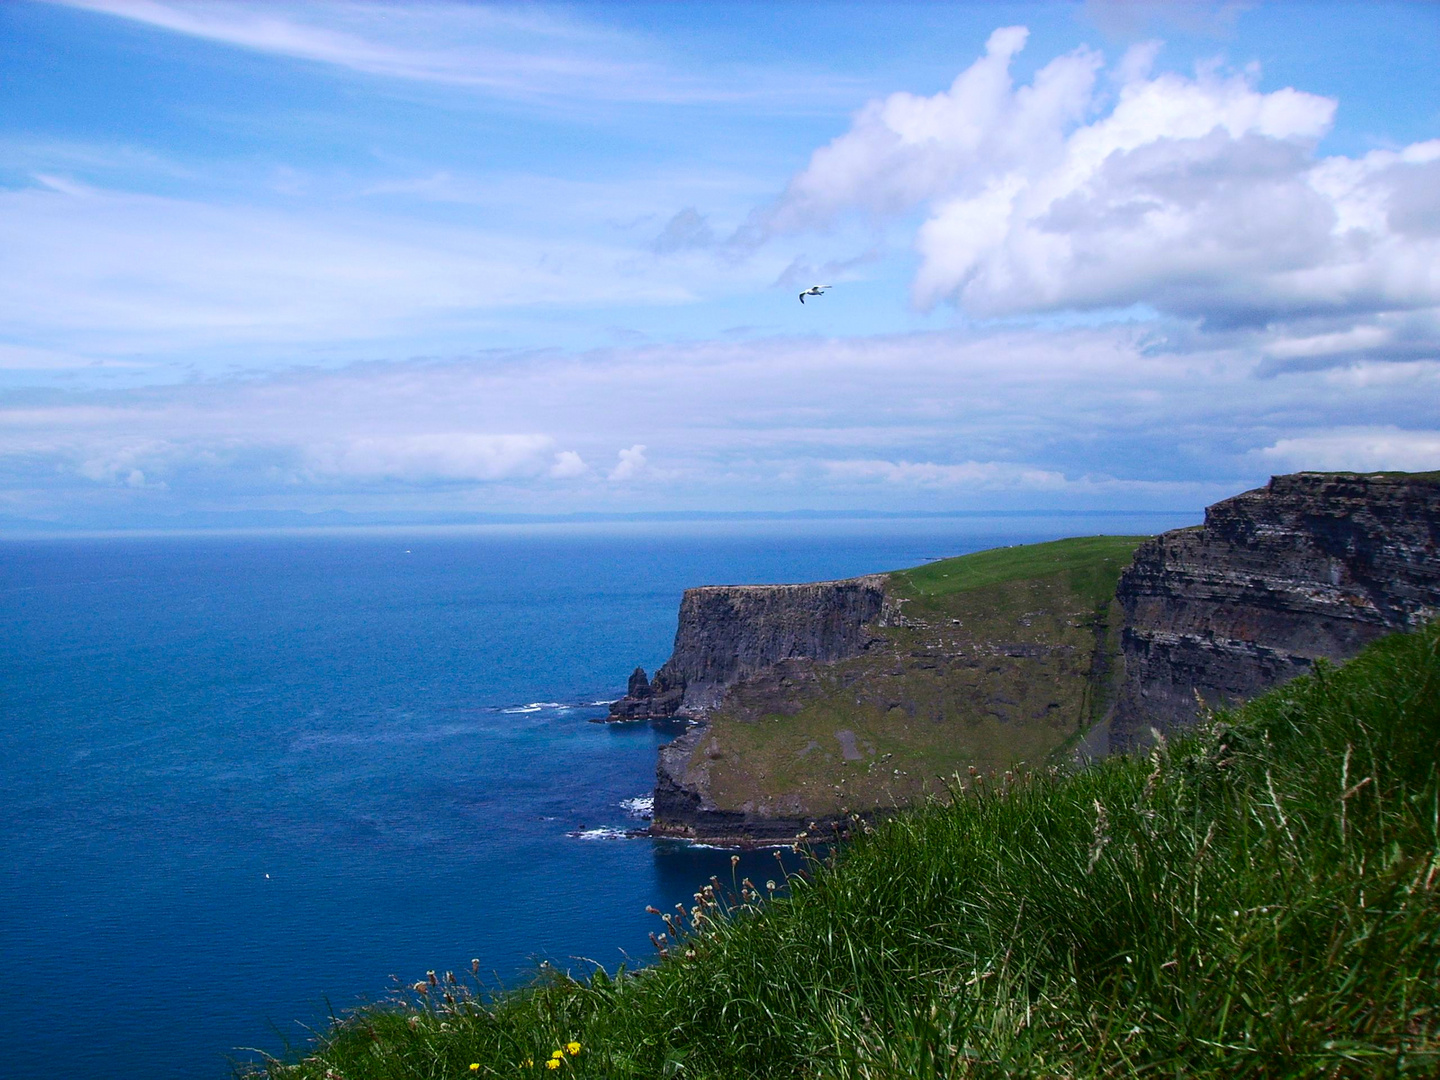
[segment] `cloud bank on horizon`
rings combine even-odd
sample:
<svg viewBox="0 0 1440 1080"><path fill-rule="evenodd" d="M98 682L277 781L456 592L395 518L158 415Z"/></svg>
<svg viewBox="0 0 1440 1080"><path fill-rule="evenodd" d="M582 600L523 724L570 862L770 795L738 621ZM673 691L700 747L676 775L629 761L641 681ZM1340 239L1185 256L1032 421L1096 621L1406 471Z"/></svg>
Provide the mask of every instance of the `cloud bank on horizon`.
<svg viewBox="0 0 1440 1080"><path fill-rule="evenodd" d="M819 38L771 47L774 13L698 7L669 22L666 9L168 3L161 0L89 0L5 7L0 32L34 68L0 94L0 259L0 517L103 525L190 511L351 510L369 513L698 509L934 509L1104 507L1191 509L1291 468L1440 469L1440 95L1414 28L1440 30L1435 9L1397 4L1381 24L1343 8L1225 10L1217 25L1195 4L1168 40L1107 35L1104 20L1041 4L1027 26L986 26L986 7L834 10L880 35L871 52ZM1365 48L1386 61L1332 87L1317 38L1337 57ZM798 308L791 288L834 279L827 305ZM1272 85L1270 64L1298 77Z"/></svg>

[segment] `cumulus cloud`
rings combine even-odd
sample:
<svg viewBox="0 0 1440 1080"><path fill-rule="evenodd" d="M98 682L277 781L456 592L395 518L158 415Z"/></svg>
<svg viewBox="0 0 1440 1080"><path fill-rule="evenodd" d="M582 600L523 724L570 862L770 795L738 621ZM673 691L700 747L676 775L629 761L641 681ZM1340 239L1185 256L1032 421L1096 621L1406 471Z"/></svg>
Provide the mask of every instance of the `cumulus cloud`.
<svg viewBox="0 0 1440 1080"><path fill-rule="evenodd" d="M174 456L176 447L163 440L146 440L141 442L95 449L75 465L75 472L86 479L101 484L134 488L164 487L166 482L154 478L154 472L166 465ZM151 476L147 478L146 468L151 469Z"/></svg>
<svg viewBox="0 0 1440 1080"><path fill-rule="evenodd" d="M627 449L623 449L618 452L618 464L609 472L609 479L616 482L631 480L636 478L643 473L647 465L647 459L645 454L646 446L642 444L636 444Z"/></svg>
<svg viewBox="0 0 1440 1080"><path fill-rule="evenodd" d="M1136 46L1102 82L1103 57L1083 47L1046 63L1028 84L1015 86L1009 66L1026 41L1025 28L1007 27L992 33L984 54L946 90L928 97L899 92L862 108L848 131L818 150L760 221L766 235L823 228L844 215L923 216L914 236L920 262L911 288L922 310L947 300L974 317L991 318L1050 312L1145 308L1217 331L1246 327L1271 344L1272 355L1382 355L1400 331L1391 323L1413 312L1421 314L1430 356L1435 354L1434 318L1440 298L1440 139L1354 157L1318 157L1315 149L1332 124L1337 101L1293 88L1261 91L1254 71L1235 75L1204 67L1192 76L1150 72L1155 44ZM1326 317L1339 322L1318 332L1312 323Z"/></svg>
<svg viewBox="0 0 1440 1080"><path fill-rule="evenodd" d="M586 475L590 472L590 468L576 451L566 450L557 453L551 466L548 471L548 475L557 479L575 479Z"/></svg>

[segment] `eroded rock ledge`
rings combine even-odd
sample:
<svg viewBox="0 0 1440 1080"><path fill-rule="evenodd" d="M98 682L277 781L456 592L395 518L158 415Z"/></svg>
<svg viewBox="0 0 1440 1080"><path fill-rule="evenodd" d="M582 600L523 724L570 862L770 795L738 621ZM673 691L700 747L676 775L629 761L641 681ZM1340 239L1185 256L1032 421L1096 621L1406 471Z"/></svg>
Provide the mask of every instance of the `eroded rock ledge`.
<svg viewBox="0 0 1440 1080"><path fill-rule="evenodd" d="M1163 534L1141 545L1116 591L1125 615L1122 643L1125 673L1110 731L1111 750L1129 750L1147 741L1152 727L1163 733L1196 721L1200 707L1238 703L1308 670L1317 658L1346 661L1377 637L1418 626L1440 613L1440 474L1299 474L1274 477L1269 484L1211 506L1202 527Z"/></svg>

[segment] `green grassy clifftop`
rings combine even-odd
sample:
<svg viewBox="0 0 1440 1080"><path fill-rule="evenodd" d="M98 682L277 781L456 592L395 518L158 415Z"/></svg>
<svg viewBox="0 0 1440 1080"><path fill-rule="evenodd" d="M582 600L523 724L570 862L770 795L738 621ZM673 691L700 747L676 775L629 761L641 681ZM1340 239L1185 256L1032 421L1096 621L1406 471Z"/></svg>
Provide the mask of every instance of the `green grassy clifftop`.
<svg viewBox="0 0 1440 1080"><path fill-rule="evenodd" d="M664 750L656 802L656 830L705 838L791 836L814 821L906 807L941 789L936 780L972 767L1005 769L1048 762L1102 720L1115 690L1119 636L1118 611L1113 603L1116 581L1143 537L1090 537L981 552L891 574L885 582L887 615L871 628L870 642L858 655L825 664L805 658L785 659L732 685L703 726Z"/></svg>

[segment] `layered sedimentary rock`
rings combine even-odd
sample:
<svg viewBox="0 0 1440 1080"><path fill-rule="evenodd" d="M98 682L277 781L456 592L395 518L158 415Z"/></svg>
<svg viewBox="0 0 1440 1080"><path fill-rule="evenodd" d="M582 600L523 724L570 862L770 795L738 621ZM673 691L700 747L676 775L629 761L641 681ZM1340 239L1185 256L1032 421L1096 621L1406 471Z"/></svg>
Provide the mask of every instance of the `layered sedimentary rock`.
<svg viewBox="0 0 1440 1080"><path fill-rule="evenodd" d="M683 597L672 655L649 682L642 668L632 674L626 696L611 706L610 720L701 718L717 705L726 690L740 680L787 659L802 657L820 661L831 661L860 654L875 637L867 625L882 620L885 606L884 576L875 575L846 580L796 585L698 587L686 591Z"/></svg>
<svg viewBox="0 0 1440 1080"><path fill-rule="evenodd" d="M1440 474L1302 474L1274 477L1268 485L1210 506L1203 527L1166 533L1140 546L1116 591L1126 619L1123 633L1124 679L1110 730L1111 750L1130 749L1147 741L1152 727L1163 733L1195 721L1201 708L1237 703L1309 669L1317 658L1343 662L1379 636L1416 626L1440 613Z"/></svg>

